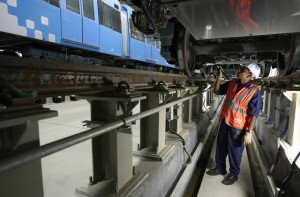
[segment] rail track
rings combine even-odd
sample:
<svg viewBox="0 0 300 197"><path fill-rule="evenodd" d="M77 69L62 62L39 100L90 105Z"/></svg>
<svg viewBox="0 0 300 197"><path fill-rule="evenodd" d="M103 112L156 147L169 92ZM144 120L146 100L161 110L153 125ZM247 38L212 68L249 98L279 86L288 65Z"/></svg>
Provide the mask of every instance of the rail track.
<svg viewBox="0 0 300 197"><path fill-rule="evenodd" d="M125 81L130 84L136 86L142 86L150 83L162 81L168 84L171 84L180 80L187 80L188 76L181 74L176 74L132 69L116 67L95 65L79 64L67 62L61 62L50 60L34 58L26 58L7 56L0 56L0 72L2 77L10 84L12 84L18 88L24 90L35 90L43 94L47 92L57 93L90 90L96 87L111 85L117 85L120 81Z"/></svg>
<svg viewBox="0 0 300 197"><path fill-rule="evenodd" d="M151 88L151 85L161 82L171 87L180 81L184 83L189 79L213 83L214 79L212 78L189 78L187 75L134 69L116 67L99 65L92 65L58 61L36 58L24 58L16 56L10 56L0 55L0 86L10 85L21 91L34 91L38 94L33 101L29 101L35 103L39 98L43 104L45 97L58 97L57 101L59 102L61 98L67 95L77 95L105 91L114 91L120 82L125 82L137 89ZM256 82L260 85L275 88L294 88L298 89L300 85L300 74L292 74L294 75L262 78ZM14 103L27 103L26 99L19 97L23 99L14 99Z"/></svg>

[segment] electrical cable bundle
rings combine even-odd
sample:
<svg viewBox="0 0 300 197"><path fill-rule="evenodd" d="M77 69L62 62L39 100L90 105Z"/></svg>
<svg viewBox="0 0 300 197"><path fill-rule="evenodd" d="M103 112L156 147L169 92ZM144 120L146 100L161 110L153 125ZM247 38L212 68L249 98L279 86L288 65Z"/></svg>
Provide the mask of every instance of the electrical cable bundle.
<svg viewBox="0 0 300 197"><path fill-rule="evenodd" d="M143 10L141 11L134 11L132 14L132 19L133 23L137 29L143 33L148 34L154 34L156 31L157 30L154 22L144 2L145 1L139 0L141 1L133 1L134 5L135 4Z"/></svg>
<svg viewBox="0 0 300 197"><path fill-rule="evenodd" d="M183 146L183 148L184 152L188 155L188 159L186 163L190 164L192 161L190 153L186 150L185 139L171 128L170 124L170 120L168 120L168 126L171 133L179 137L181 142L182 142Z"/></svg>

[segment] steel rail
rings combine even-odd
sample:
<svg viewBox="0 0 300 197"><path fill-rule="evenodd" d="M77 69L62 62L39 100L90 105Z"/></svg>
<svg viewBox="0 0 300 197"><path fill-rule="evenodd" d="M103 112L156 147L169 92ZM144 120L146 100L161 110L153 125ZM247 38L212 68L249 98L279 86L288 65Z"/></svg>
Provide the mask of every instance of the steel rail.
<svg viewBox="0 0 300 197"><path fill-rule="evenodd" d="M57 61L53 60L29 58L25 58L5 56L0 55L0 75L11 84L22 90L53 91L61 92L60 89L87 87L96 87L94 85L117 84L121 81L126 81L132 85L143 84L147 84L153 81L164 81L167 83L172 83L179 80L187 80L188 78L186 75L163 72L142 70L129 68L123 68L110 65L97 65ZM176 68L168 68L175 70L179 70ZM156 68L160 66L152 66Z"/></svg>
<svg viewBox="0 0 300 197"><path fill-rule="evenodd" d="M124 119L112 122L105 125L96 127L82 132L83 133L76 134L51 143L46 144L37 148L32 149L6 159L2 160L0 163L0 174L24 165L49 155L70 147L85 141L101 135L109 132L122 126L126 126L135 121L146 117L156 113L167 108L188 100L193 98L199 95L201 93L196 93L192 95L181 99L176 101L171 102L153 109L147 110L138 114L133 115Z"/></svg>

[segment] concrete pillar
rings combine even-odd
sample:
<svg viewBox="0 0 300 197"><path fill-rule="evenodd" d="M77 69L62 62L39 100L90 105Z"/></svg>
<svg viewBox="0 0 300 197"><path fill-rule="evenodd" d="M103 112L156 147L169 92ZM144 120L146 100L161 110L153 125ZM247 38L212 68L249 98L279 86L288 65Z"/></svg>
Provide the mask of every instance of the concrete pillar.
<svg viewBox="0 0 300 197"><path fill-rule="evenodd" d="M283 93L291 102L289 114L289 120L288 133L287 140L290 145L294 145L299 146L300 144L300 124L298 123L300 119L300 92L298 91L287 91Z"/></svg>
<svg viewBox="0 0 300 197"><path fill-rule="evenodd" d="M15 154L21 153L27 150L36 148L40 146L38 121L40 120L57 116L57 112L42 108L39 109L16 112L12 112L6 113L5 118L0 116L0 160L7 158ZM44 196L43 189L42 168L40 159L4 173L0 174L0 192L1 196L17 197L22 196L26 196L37 197Z"/></svg>
<svg viewBox="0 0 300 197"><path fill-rule="evenodd" d="M90 185L90 187L86 188L77 189L78 193L89 196L109 194L114 194L119 192L133 177L132 150L132 133L131 126L127 125L120 128L96 137L92 139L93 174ZM111 97L105 95L103 96L82 96L79 98L87 99L91 105L91 122L90 127L97 126L128 117L132 115L132 110L138 105L140 101L146 99L146 96L137 95L133 96L127 95Z"/></svg>

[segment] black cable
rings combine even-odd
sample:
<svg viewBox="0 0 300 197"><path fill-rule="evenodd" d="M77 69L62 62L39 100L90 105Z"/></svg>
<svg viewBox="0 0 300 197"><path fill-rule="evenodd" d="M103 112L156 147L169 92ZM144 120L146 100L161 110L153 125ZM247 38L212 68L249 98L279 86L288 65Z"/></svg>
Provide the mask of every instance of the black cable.
<svg viewBox="0 0 300 197"><path fill-rule="evenodd" d="M300 152L299 152L292 163L290 170L290 173L289 174L281 184L280 189L278 193L279 193L279 197L280 196L284 194L284 189L286 185L291 178L294 172L294 169L296 165L296 162L300 156Z"/></svg>
<svg viewBox="0 0 300 197"><path fill-rule="evenodd" d="M272 175L273 172L275 168L278 163L281 151L281 148L278 148L277 153L275 159L275 161L271 167L268 173L266 174L271 175Z"/></svg>
<svg viewBox="0 0 300 197"><path fill-rule="evenodd" d="M144 2L144 1L139 0L141 1L132 1L134 4L141 8L143 12L143 13L142 12L136 12L136 11L132 13L132 21L134 25L135 25L137 29L143 33L148 34L153 34L155 33L157 29L156 28L155 23L152 18ZM144 12L145 15L147 19L149 23L150 21L150 27L146 28L141 26L141 21L141 17L142 17Z"/></svg>
<svg viewBox="0 0 300 197"><path fill-rule="evenodd" d="M146 15L146 16L148 19L150 23L153 28L154 29L150 29L153 31L149 33L151 34L154 34L155 33L157 29L156 28L155 23L150 14L149 11L148 11L146 6L142 0L141 2L142 6L141 7L142 9Z"/></svg>
<svg viewBox="0 0 300 197"><path fill-rule="evenodd" d="M191 164L192 161L190 153L186 150L186 145L185 147L186 142L185 144L185 139L171 128L170 121L169 119L168 121L168 125L170 132L174 134L180 138L183 145L183 149L186 154L188 155L188 159L186 163Z"/></svg>

